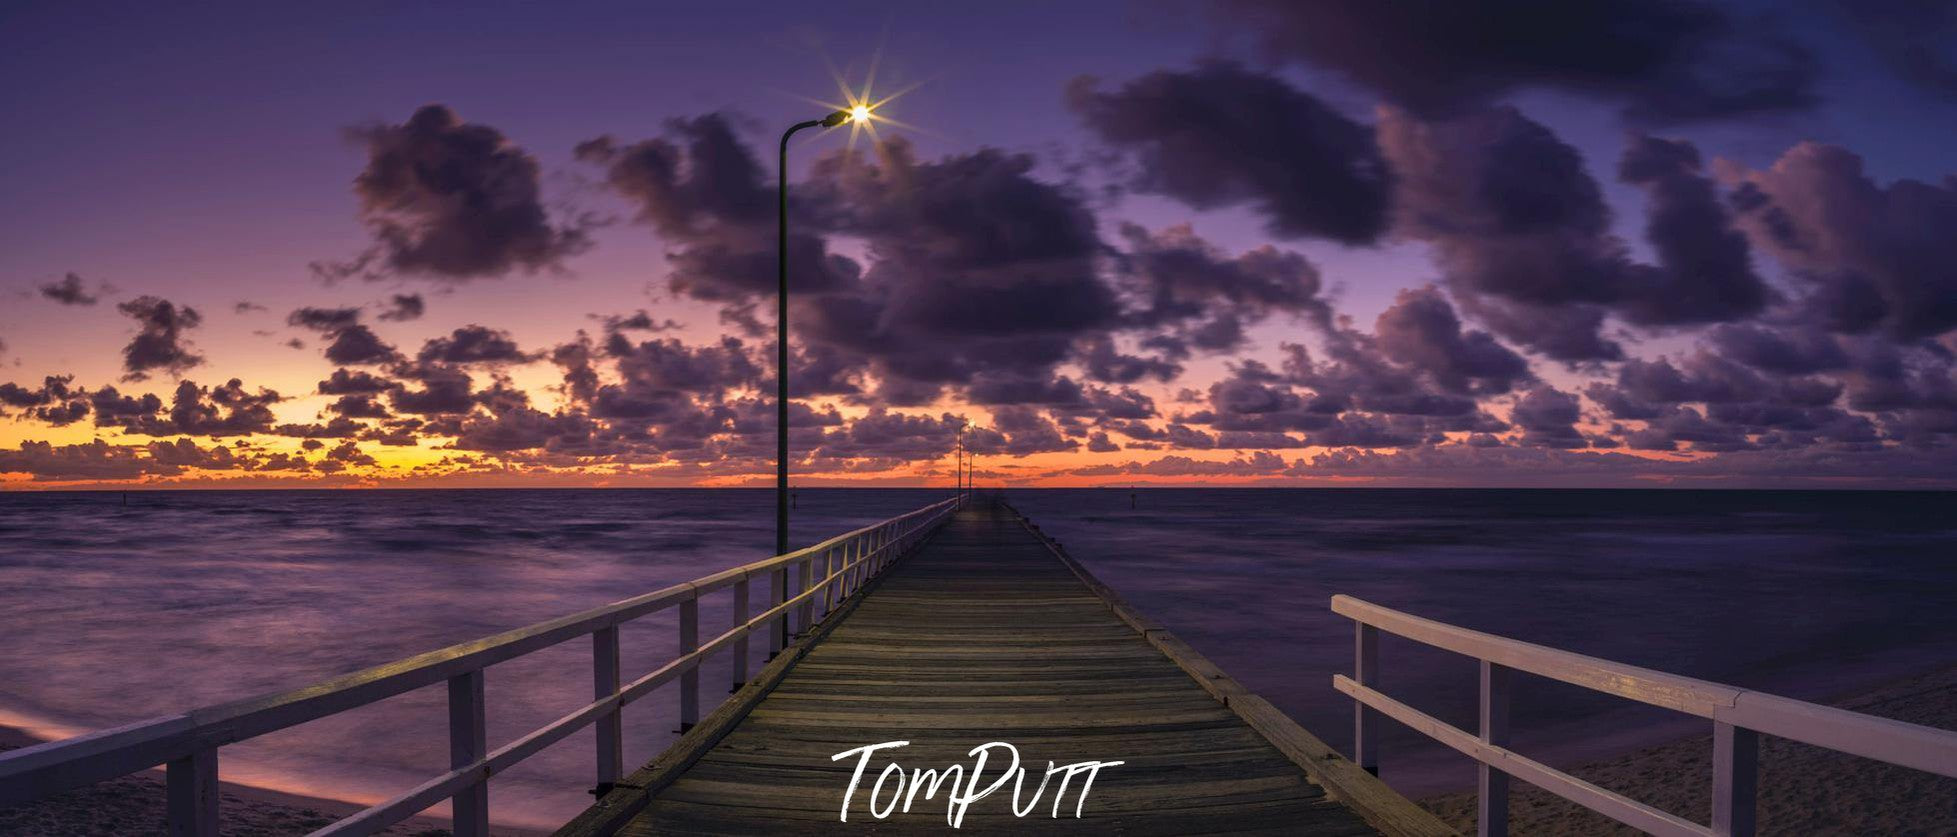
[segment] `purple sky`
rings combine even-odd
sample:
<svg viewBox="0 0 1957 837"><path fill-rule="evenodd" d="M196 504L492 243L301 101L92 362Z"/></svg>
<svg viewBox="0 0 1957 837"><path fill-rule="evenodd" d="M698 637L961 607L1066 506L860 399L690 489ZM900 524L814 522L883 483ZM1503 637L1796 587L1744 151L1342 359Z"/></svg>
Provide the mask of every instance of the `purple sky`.
<svg viewBox="0 0 1957 837"><path fill-rule="evenodd" d="M1041 484L1949 485L1957 420L1957 195L1945 146L1957 122L1957 19L1922 4L1243 2L1220 3L543 5L46 5L0 13L5 200L0 211L0 483L43 487L149 482L201 485L743 484L770 470L774 135L839 96L829 65L874 96L917 85L885 108L884 147L812 132L797 141L796 347L804 366L797 471L820 483L942 482L956 428L968 419L984 480Z"/></svg>

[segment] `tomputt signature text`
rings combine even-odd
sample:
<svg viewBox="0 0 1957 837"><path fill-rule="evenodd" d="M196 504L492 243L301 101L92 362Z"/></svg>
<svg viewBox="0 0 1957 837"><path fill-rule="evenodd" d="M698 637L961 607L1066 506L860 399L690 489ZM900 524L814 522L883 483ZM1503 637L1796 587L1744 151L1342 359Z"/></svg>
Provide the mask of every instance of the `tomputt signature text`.
<svg viewBox="0 0 1957 837"><path fill-rule="evenodd" d="M948 824L958 829L971 805L1012 783L1012 809L1015 817L1024 817L1036 808L1050 781L1058 774L1061 779L1052 800L1051 816L1057 818L1069 785L1077 776L1081 776L1075 810L1076 818L1080 817L1096 775L1103 768L1121 765L1124 761L1088 761L1056 766L1050 760L1044 775L1023 808L1020 803L1028 771L1021 767L1018 749L1007 742L990 742L973 748L966 754L974 758L968 774L965 765L955 764L943 769L915 769L908 772L894 760L884 767L869 789L867 799L870 815L881 820L899 809L908 813L920 795L928 802L943 789ZM909 741L890 741L846 750L832 756L832 762L854 757L858 758L842 803L840 820L847 822L851 802L862 784L873 757L879 751L909 746ZM981 790L982 779L994 754L1011 759Z"/></svg>

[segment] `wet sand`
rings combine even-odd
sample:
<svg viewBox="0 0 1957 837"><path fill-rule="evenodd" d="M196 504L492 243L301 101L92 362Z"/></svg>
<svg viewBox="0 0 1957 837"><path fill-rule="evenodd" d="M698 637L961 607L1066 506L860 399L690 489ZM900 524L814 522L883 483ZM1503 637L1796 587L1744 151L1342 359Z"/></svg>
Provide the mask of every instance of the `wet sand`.
<svg viewBox="0 0 1957 837"><path fill-rule="evenodd" d="M1765 835L1957 835L1957 780L1855 757L1781 739L1763 738L1760 753L1758 832ZM1687 819L1709 823L1711 807L1711 732L1571 769L1573 775ZM1863 713L1947 729L1957 729L1957 667L1899 680L1831 704ZM1512 783L1510 832L1519 835L1635 835L1640 833L1519 781ZM1420 803L1466 834L1474 831L1476 796L1472 791L1427 798Z"/></svg>

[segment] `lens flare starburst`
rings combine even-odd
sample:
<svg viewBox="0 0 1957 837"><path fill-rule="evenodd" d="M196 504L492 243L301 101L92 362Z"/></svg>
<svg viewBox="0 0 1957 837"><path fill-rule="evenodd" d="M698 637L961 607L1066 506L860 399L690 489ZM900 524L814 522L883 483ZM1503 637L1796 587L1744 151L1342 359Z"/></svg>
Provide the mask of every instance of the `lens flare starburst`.
<svg viewBox="0 0 1957 837"><path fill-rule="evenodd" d="M881 109L921 86L924 82L911 83L885 95L876 96L875 89L882 50L880 45L872 55L860 90L852 86L841 70L829 61L829 70L841 97L841 102L809 98L805 100L836 112L846 113L848 117L844 122L849 128L848 148L853 152L860 137L867 136L873 146L883 141L878 126L921 132L917 127L891 117Z"/></svg>

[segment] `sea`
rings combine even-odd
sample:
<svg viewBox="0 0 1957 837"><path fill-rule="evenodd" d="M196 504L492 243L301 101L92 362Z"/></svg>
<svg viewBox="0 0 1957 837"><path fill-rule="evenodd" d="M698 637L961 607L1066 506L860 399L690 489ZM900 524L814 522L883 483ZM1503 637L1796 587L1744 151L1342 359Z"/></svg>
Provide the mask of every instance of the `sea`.
<svg viewBox="0 0 1957 837"><path fill-rule="evenodd" d="M1354 625L1328 608L1340 592L1434 620L1631 664L1804 699L1826 700L1957 662L1957 493L1694 490L1109 489L1009 490L1003 495L1128 600L1341 751L1349 749L1353 710L1330 679L1352 667ZM51 739L290 688L631 596L767 556L773 541L771 491L738 489L17 492L0 494L0 724ZM369 802L385 799L447 769L446 691L435 686L222 749L223 778L282 791ZM1514 749L1564 767L1709 730L1708 722L1521 675L1513 702ZM490 668L486 685L491 746L508 742L589 700L590 644L581 640ZM587 729L492 780L495 818L515 826L554 827L589 803L594 743ZM1474 728L1476 662L1387 636L1381 645L1383 690L1452 724ZM944 498L944 489L796 489L791 538L807 544ZM1415 797L1472 786L1472 762L1390 722L1382 744L1382 778ZM646 761L675 739L677 695L664 690L626 708L628 765ZM631 622L622 633L627 677L649 671L676 653L675 612ZM710 707L732 678L724 657L704 668L702 698ZM702 602L703 633L731 620L725 595Z"/></svg>

